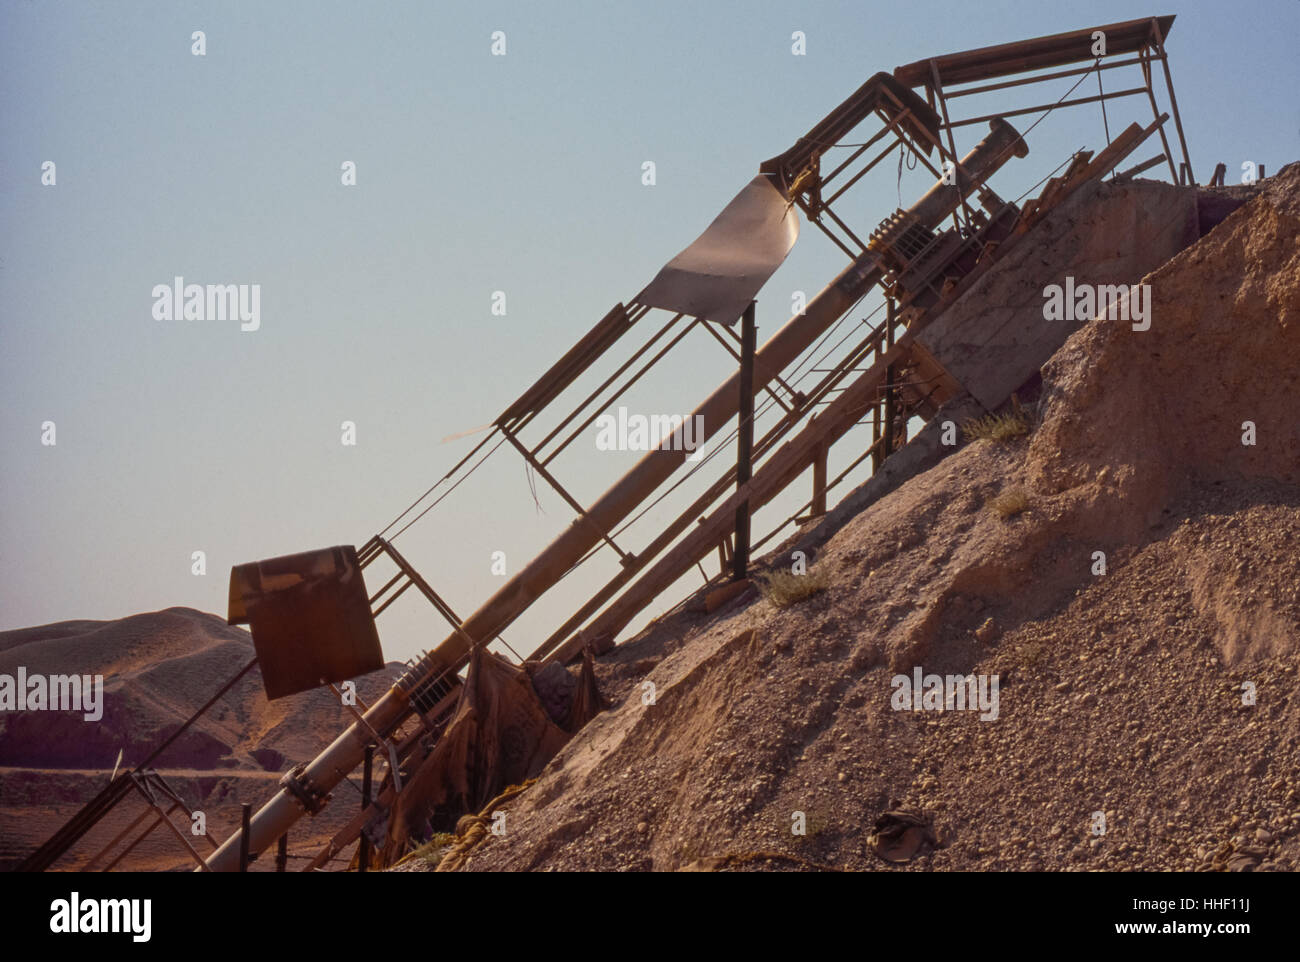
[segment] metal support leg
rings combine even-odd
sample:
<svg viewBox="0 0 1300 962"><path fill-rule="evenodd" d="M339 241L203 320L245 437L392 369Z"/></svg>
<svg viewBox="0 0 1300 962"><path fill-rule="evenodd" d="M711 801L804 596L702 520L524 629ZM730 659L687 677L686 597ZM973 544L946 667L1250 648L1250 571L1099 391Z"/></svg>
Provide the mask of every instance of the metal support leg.
<svg viewBox="0 0 1300 962"><path fill-rule="evenodd" d="M813 464L813 499L811 507L811 516L818 516L825 515L827 511L827 471L829 448L829 444L823 444L819 449Z"/></svg>
<svg viewBox="0 0 1300 962"><path fill-rule="evenodd" d="M362 812L370 808L372 789L372 771L375 746L371 744L366 746L363 772L362 795ZM370 857L370 841L363 828L361 835L358 853L358 872L366 873Z"/></svg>
<svg viewBox="0 0 1300 962"><path fill-rule="evenodd" d="M755 304L752 300L743 315L740 384L741 393L738 428L737 490L748 483L752 475L753 423L755 412L753 374L756 345ZM750 546L750 516L748 500L737 506L735 527L736 537L733 555L733 577L737 582L746 578Z"/></svg>
<svg viewBox="0 0 1300 962"><path fill-rule="evenodd" d="M250 836L251 804L245 803L241 806L241 828L239 858L239 872L247 872L250 859L250 847L249 842Z"/></svg>

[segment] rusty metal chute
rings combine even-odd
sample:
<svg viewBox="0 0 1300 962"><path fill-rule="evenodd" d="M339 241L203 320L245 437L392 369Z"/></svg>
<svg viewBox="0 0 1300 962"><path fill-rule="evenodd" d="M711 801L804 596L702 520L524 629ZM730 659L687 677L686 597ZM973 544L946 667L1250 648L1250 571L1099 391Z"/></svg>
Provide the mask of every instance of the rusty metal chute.
<svg viewBox="0 0 1300 962"><path fill-rule="evenodd" d="M228 624L249 624L268 698L272 700L331 683L349 680L384 667L384 660L355 547L337 546L232 567L230 582Z"/></svg>
<svg viewBox="0 0 1300 962"><path fill-rule="evenodd" d="M908 88L930 84L935 67L948 85L1013 75L1041 69L1095 60L1094 48L1096 32L1104 33L1107 55L1133 53L1146 46L1160 43L1168 36L1175 18L1173 14L1154 18L1144 18L1070 31L1032 39L984 47L922 60L895 68L893 77Z"/></svg>

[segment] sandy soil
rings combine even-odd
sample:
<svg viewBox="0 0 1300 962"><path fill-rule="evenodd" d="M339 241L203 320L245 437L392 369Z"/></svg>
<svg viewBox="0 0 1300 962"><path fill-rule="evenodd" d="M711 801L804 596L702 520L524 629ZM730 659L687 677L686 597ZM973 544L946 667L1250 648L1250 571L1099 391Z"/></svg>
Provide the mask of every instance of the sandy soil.
<svg viewBox="0 0 1300 962"><path fill-rule="evenodd" d="M1101 318L1081 328L1043 370L1044 390L1027 440L972 443L850 520L821 550L815 568L828 576L829 589L785 610L750 597L710 616L685 614L661 621L599 662L600 680L615 706L575 736L533 787L508 805L507 832L474 850L469 870L726 869L1294 870L1300 863L1300 577L1300 423L1294 415L1300 358L1300 164L1261 185L1254 200L1151 276L1154 322L1148 332ZM977 712L894 710L892 679L918 667L929 673L999 677L999 714L985 722ZM921 824L916 856L899 864L882 859L882 838L898 828L885 814L900 809ZM989 506L1010 489L1024 492L1028 510L1004 519ZM1241 443L1246 420L1255 424L1256 445ZM645 682L655 685L655 702L644 704Z"/></svg>

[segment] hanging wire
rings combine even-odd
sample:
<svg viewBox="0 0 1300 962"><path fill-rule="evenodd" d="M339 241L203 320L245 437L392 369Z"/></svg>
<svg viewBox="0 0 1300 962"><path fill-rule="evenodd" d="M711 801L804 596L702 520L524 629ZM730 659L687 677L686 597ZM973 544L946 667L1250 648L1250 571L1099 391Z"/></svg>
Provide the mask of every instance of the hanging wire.
<svg viewBox="0 0 1300 962"><path fill-rule="evenodd" d="M1101 59L1099 56L1096 61L1096 70L1101 109L1102 113L1106 139L1108 147L1111 142L1109 131L1106 106L1103 88L1101 70Z"/></svg>
<svg viewBox="0 0 1300 962"><path fill-rule="evenodd" d="M379 533L380 538L415 508L438 487L449 479L480 450L487 444L496 433L495 427L493 432L482 440L441 478L432 485L384 528ZM504 437L497 446L504 442Z"/></svg>
<svg viewBox="0 0 1300 962"><path fill-rule="evenodd" d="M526 461L524 464L527 482L529 487L531 496L534 502L536 511L539 515L545 513L543 509L538 495L535 474L530 464Z"/></svg>
<svg viewBox="0 0 1300 962"><path fill-rule="evenodd" d="M1013 201L1013 203L1018 203L1057 173L1068 164L1072 162L1075 157L1085 149L1081 146L1077 152L1069 156L1045 176L1026 190Z"/></svg>
<svg viewBox="0 0 1300 962"><path fill-rule="evenodd" d="M901 177L904 166L904 161L905 155L908 159L907 167L908 171L915 170L918 162L918 158L915 151L909 141L906 145L906 150L900 149L899 154L897 173L897 181L896 185L898 197L898 206L901 210L902 201L901 192Z"/></svg>
<svg viewBox="0 0 1300 962"><path fill-rule="evenodd" d="M904 152L900 150L898 159L896 188L897 190L897 205L900 210L902 203L901 192L901 178L904 161Z"/></svg>
<svg viewBox="0 0 1300 962"><path fill-rule="evenodd" d="M469 477L493 454L505 443L506 439L503 436L482 458L449 488L404 526L396 531L389 539L390 541L394 540L413 525L420 520L447 497ZM403 514L407 513L412 509L408 508ZM400 520L401 516L392 523L395 524L396 520ZM417 500L416 505L420 502ZM392 527L391 523L388 527Z"/></svg>

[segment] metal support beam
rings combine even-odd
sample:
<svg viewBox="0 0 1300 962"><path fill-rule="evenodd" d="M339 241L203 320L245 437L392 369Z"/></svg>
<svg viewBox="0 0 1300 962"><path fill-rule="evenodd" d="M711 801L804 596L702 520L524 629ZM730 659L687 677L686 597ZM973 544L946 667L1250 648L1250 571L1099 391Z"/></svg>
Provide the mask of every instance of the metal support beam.
<svg viewBox="0 0 1300 962"><path fill-rule="evenodd" d="M372 772L375 746L371 744L366 747L364 761L361 808L364 812L370 807L372 790ZM361 833L358 854L358 872L363 873L367 872L370 855L370 841L364 830Z"/></svg>
<svg viewBox="0 0 1300 962"><path fill-rule="evenodd" d="M623 559L629 557L591 517L588 513L546 469L520 441L509 430L502 429L505 436L524 458L530 466L539 473L574 511Z"/></svg>
<svg viewBox="0 0 1300 962"><path fill-rule="evenodd" d="M950 127L959 127L988 121L997 118L1013 117L1048 110L1089 104L1136 95L1150 91L1145 87L1139 87L1097 95L1060 101L1056 103L1039 105L1011 110L953 122Z"/></svg>
<svg viewBox="0 0 1300 962"><path fill-rule="evenodd" d="M238 871L242 873L247 872L250 861L250 841L251 805L245 802L241 807L241 826L239 840L239 852Z"/></svg>
<svg viewBox="0 0 1300 962"><path fill-rule="evenodd" d="M1153 117L1158 118L1161 113L1154 92L1149 56L1145 48L1142 53L1142 72L1146 84L1145 89L1153 111ZM1162 125L1159 132L1164 151L1164 155L1168 162L1171 178L1174 183L1178 183L1178 172L1168 140Z"/></svg>
<svg viewBox="0 0 1300 962"><path fill-rule="evenodd" d="M895 432L896 402L897 391L894 383L897 371L896 367L891 365L886 370L886 381L884 395L884 418L882 463L896 448Z"/></svg>
<svg viewBox="0 0 1300 962"><path fill-rule="evenodd" d="M154 820L134 842L122 853L117 856L103 871L108 871L129 851L156 828L160 818L151 808L146 808L142 813L84 864L79 871L84 872L91 871L96 863L135 830L145 819L154 813Z"/></svg>
<svg viewBox="0 0 1300 962"><path fill-rule="evenodd" d="M164 812L161 807L154 804L153 808L163 815L162 822L176 837L183 847L187 849L192 858L196 861L199 871L207 871L211 870L204 858L193 846L181 831L171 820L169 816L176 806Z"/></svg>
<svg viewBox="0 0 1300 962"><path fill-rule="evenodd" d="M957 89L948 88L945 92L945 97L954 98L978 94L1056 79L1084 74L1097 70L1113 69L1126 66L1137 65L1142 61L1139 56L1131 59L1090 64L1088 66L1044 74L1040 74L1020 79L989 84L976 87Z"/></svg>
<svg viewBox="0 0 1300 962"><path fill-rule="evenodd" d="M752 463L754 416L754 362L756 346L755 302L751 301L742 317L742 339L740 373L740 402L738 420L737 490L742 490L752 477ZM750 507L748 501L743 501L736 507L735 524L735 548L733 556L733 580L740 581L747 578L750 546Z"/></svg>
<svg viewBox="0 0 1300 962"><path fill-rule="evenodd" d="M1178 108L1167 57L1163 44L1163 36L1158 22L1154 17L1151 21L1152 30L1156 38L1156 44L1166 82L1166 87L1170 98L1171 108L1183 155L1184 162L1187 166L1189 184L1195 184L1195 179L1186 142Z"/></svg>
<svg viewBox="0 0 1300 962"><path fill-rule="evenodd" d="M39 849L18 866L18 871L44 871L63 855L107 814L132 788L136 776L143 774L149 765L156 759L257 664L255 656L160 745L134 771L122 773L66 823Z"/></svg>
<svg viewBox="0 0 1300 962"><path fill-rule="evenodd" d="M894 429L895 409L897 393L895 386L896 367L891 365L886 369L884 404L883 454L879 457L882 463L896 448ZM887 313L886 328L886 342L888 347L892 347L894 342L894 330L896 323L896 301L891 297L886 300ZM879 468L873 466L873 473Z"/></svg>
<svg viewBox="0 0 1300 962"><path fill-rule="evenodd" d="M814 517L824 515L827 511L827 473L829 449L829 443L823 443L818 450L813 465L813 498L811 503L810 514Z"/></svg>
<svg viewBox="0 0 1300 962"><path fill-rule="evenodd" d="M961 161L958 157L952 131L952 125L949 119L946 98L943 91L938 65L935 61L931 59L930 66L935 91L941 110L948 141L948 151L951 156L951 161L956 168L954 173L956 178L969 176L963 167ZM961 208L965 215L967 226L973 226L972 215L965 192L960 192ZM956 223L956 210L953 214ZM956 225L960 228L960 222Z"/></svg>
<svg viewBox="0 0 1300 962"><path fill-rule="evenodd" d="M663 590L670 585L699 558L712 551L719 537L734 526L736 509L746 501L754 511L766 504L813 463L817 447L824 441L833 441L851 429L876 398L887 366L902 361L911 350L912 338L910 334L900 338L883 359L849 386L816 420L809 422L799 434L784 445L760 467L751 480L720 505L704 524L694 529L668 553L651 565L645 573L586 629L588 637L601 637L619 632ZM556 659L567 659L582 650L572 638L556 652Z"/></svg>
<svg viewBox="0 0 1300 962"><path fill-rule="evenodd" d="M794 408L775 391L777 386L789 392L794 399L798 394L786 381L778 376L773 379L774 384L764 384L763 388L776 404L788 413ZM742 360L740 351L729 343L717 329L712 322L704 322L702 325L739 364ZM730 328L726 328L727 332L740 339Z"/></svg>
<svg viewBox="0 0 1300 962"><path fill-rule="evenodd" d="M543 465L547 465L572 444L599 416L604 411L632 387L687 335L700 320L694 318L607 399L597 405L593 403L646 352L682 318L683 314L677 313L645 343L645 344L589 394L583 401L539 442L534 450ZM590 408L590 412L584 421L543 458L539 455L545 446L585 410ZM523 427L523 423L509 426L513 432L518 433Z"/></svg>

